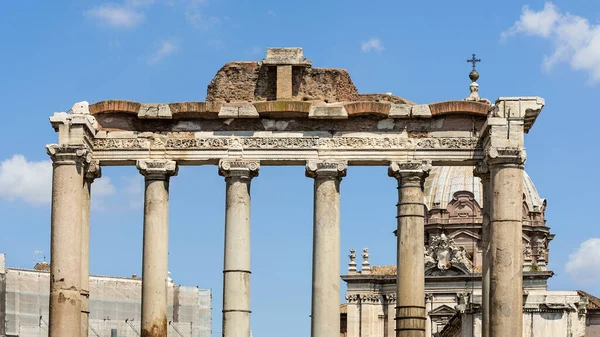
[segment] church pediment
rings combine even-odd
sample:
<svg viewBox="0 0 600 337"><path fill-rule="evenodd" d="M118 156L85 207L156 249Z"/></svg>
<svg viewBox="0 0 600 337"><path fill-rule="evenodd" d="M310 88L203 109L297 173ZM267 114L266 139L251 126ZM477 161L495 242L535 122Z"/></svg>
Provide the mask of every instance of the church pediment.
<svg viewBox="0 0 600 337"><path fill-rule="evenodd" d="M429 316L453 316L456 312L456 310L447 305L441 305L441 306L434 309L429 312Z"/></svg>

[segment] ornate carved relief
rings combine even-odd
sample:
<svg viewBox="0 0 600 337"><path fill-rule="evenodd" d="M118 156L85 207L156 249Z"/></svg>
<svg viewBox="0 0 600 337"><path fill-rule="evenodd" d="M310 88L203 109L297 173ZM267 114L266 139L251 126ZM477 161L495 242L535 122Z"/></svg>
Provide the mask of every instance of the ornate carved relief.
<svg viewBox="0 0 600 337"><path fill-rule="evenodd" d="M360 295L358 294L346 294L345 297L349 304L350 303L357 303L360 299Z"/></svg>
<svg viewBox="0 0 600 337"><path fill-rule="evenodd" d="M131 150L155 148L176 149L227 149L234 145L246 149L314 149L318 148L329 149L451 149L461 149L472 150L482 147L477 138L464 138L459 137L451 138L420 138L416 139L395 137L336 137L330 138L308 137L249 137L245 138L233 137L213 137L209 138L152 138L94 139L93 144L95 150Z"/></svg>
<svg viewBox="0 0 600 337"><path fill-rule="evenodd" d="M452 268L457 269L464 273L469 273L473 271L473 265L469 255L462 246L458 247L452 238L448 238L443 232L440 236L434 236L431 241L431 244L425 247L425 268L430 270L426 270L426 275L439 275L456 274L456 271L452 272L449 270Z"/></svg>
<svg viewBox="0 0 600 337"><path fill-rule="evenodd" d="M46 146L46 151L55 165L68 164L87 164L91 162L92 158L91 152L87 148L83 146L50 144Z"/></svg>
<svg viewBox="0 0 600 337"><path fill-rule="evenodd" d="M219 163L219 174L227 179L233 177L237 177L241 178L250 179L258 175L260 165L258 161L234 160L222 159Z"/></svg>
<svg viewBox="0 0 600 337"><path fill-rule="evenodd" d="M309 161L306 166L306 176L311 178L324 177L330 177L340 179L346 175L347 167L347 163L344 161Z"/></svg>
<svg viewBox="0 0 600 337"><path fill-rule="evenodd" d="M139 160L135 163L140 173L140 174L144 175L147 180L163 180L167 179L171 176L177 175L178 171L178 167L176 162L171 160Z"/></svg>

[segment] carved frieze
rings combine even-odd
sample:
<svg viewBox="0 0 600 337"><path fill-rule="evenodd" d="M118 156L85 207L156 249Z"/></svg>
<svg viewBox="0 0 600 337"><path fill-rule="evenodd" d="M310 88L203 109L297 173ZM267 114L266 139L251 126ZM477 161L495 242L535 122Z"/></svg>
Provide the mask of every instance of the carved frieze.
<svg viewBox="0 0 600 337"><path fill-rule="evenodd" d="M156 148L163 148L171 150L220 149L226 149L240 146L244 149L460 149L471 150L480 148L478 139L473 137L435 138L420 138L416 139L396 137L334 137L330 138L308 137L209 137L205 138L156 138L152 140L148 138L124 138L94 139L93 144L95 150L134 150Z"/></svg>
<svg viewBox="0 0 600 337"><path fill-rule="evenodd" d="M360 299L360 295L358 294L346 294L345 297L349 304L350 303L357 303Z"/></svg>

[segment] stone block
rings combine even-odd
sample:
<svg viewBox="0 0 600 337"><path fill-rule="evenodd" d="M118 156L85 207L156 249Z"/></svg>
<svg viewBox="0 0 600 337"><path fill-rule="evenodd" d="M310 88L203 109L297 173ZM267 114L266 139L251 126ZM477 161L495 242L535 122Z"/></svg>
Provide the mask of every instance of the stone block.
<svg viewBox="0 0 600 337"><path fill-rule="evenodd" d="M292 98L292 65L285 65L283 66L278 66L277 69L276 100L288 100Z"/></svg>
<svg viewBox="0 0 600 337"><path fill-rule="evenodd" d="M71 110L73 114L90 114L89 105L90 104L86 101L81 101L83 102L78 102L74 104Z"/></svg>
<svg viewBox="0 0 600 337"><path fill-rule="evenodd" d="M406 104L392 104L388 115L390 119L391 118L409 118L410 116L411 110L411 106L410 106Z"/></svg>
<svg viewBox="0 0 600 337"><path fill-rule="evenodd" d="M414 118L431 118L432 115L430 110L429 105L425 104L421 105L416 105L411 107L411 116Z"/></svg>
<svg viewBox="0 0 600 337"><path fill-rule="evenodd" d="M266 58L263 59L262 64L265 65L285 65L310 66L311 62L304 57L302 48L267 48Z"/></svg>
<svg viewBox="0 0 600 337"><path fill-rule="evenodd" d="M222 105L219 111L218 116L220 118L238 118L239 114L239 107L235 106L228 106Z"/></svg>
<svg viewBox="0 0 600 337"><path fill-rule="evenodd" d="M138 118L143 119L172 119L172 114L170 108L168 104L158 104L151 103L147 104L141 104L138 113Z"/></svg>
<svg viewBox="0 0 600 337"><path fill-rule="evenodd" d="M343 106L311 106L310 108L308 117L312 119L348 119L348 114L346 110Z"/></svg>
<svg viewBox="0 0 600 337"><path fill-rule="evenodd" d="M248 105L243 105L239 107L238 114L239 118L259 118L259 114L257 111L256 107L252 104L246 104Z"/></svg>

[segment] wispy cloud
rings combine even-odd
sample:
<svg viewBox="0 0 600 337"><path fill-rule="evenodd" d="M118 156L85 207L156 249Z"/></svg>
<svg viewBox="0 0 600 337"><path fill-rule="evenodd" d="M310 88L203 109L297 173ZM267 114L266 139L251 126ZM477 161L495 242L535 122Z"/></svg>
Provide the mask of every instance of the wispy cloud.
<svg viewBox="0 0 600 337"><path fill-rule="evenodd" d="M376 37L375 37L373 38L372 38L367 41L362 42L361 46L361 50L363 53L367 53L373 51L377 52L381 52L385 49L380 39Z"/></svg>
<svg viewBox="0 0 600 337"><path fill-rule="evenodd" d="M581 243L581 244L576 251L569 255L565 268L566 271L577 284L582 285L597 284L598 279L600 279L600 238L591 238Z"/></svg>
<svg viewBox="0 0 600 337"><path fill-rule="evenodd" d="M206 7L208 3L208 0L187 0L187 4L185 14L186 19L190 24L196 28L204 30L208 30L220 25L222 21L219 17L213 16L206 13Z"/></svg>
<svg viewBox="0 0 600 337"><path fill-rule="evenodd" d="M84 12L87 16L97 20L104 25L116 28L132 28L140 24L144 19L144 14L135 7L124 5L108 4L104 4Z"/></svg>
<svg viewBox="0 0 600 337"><path fill-rule="evenodd" d="M274 17L276 16L276 12L273 10L269 10L268 9L267 14Z"/></svg>
<svg viewBox="0 0 600 337"><path fill-rule="evenodd" d="M528 6L524 6L520 18L508 30L502 33L502 39L506 39L512 36L520 34L528 36L536 36L549 40L553 45L553 52L549 55L545 55L542 63L543 69L550 70L558 63L568 63L572 69L584 71L588 73L590 83L600 82L600 25L590 23L586 18L568 13L561 13L553 3L547 2L540 11L531 10Z"/></svg>
<svg viewBox="0 0 600 337"><path fill-rule="evenodd" d="M150 64L156 64L160 62L170 55L174 53L179 49L179 45L175 40L171 39L167 39L165 40L161 40L157 45L157 47L153 54L149 57L148 62Z"/></svg>

